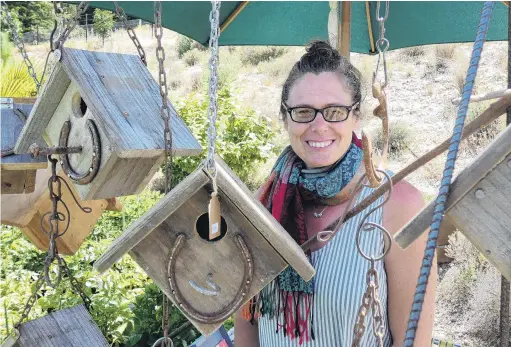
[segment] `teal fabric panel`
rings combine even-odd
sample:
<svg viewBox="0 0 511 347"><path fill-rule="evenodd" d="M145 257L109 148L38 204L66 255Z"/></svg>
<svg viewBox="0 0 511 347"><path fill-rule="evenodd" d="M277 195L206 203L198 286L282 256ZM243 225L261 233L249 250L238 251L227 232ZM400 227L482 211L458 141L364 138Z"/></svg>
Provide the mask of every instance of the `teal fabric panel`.
<svg viewBox="0 0 511 347"><path fill-rule="evenodd" d="M283 45L302 46L315 39L327 40L328 36L327 29L328 16L330 9L327 1L250 1L248 4L220 36L220 45ZM385 37L389 40L391 49L430 44L462 42L470 42L474 40L478 21L484 2L424 1L391 1L389 17L385 25L386 30ZM212 4L208 1L162 1L163 18L162 23L165 27L194 39L204 44L208 42L210 29L209 16ZM357 1L352 3L352 23L351 52L370 53L370 45L364 1ZM502 2L496 1L487 40L507 40L507 8ZM148 21L153 22L153 3L138 1L126 2L119 2L128 15ZM220 17L221 22L225 21L241 2L224 1L221 6ZM376 1L370 1L370 10L374 40L378 39L379 26L376 20ZM113 2L91 1L90 6L113 10ZM382 2L382 16L384 11L384 2Z"/></svg>

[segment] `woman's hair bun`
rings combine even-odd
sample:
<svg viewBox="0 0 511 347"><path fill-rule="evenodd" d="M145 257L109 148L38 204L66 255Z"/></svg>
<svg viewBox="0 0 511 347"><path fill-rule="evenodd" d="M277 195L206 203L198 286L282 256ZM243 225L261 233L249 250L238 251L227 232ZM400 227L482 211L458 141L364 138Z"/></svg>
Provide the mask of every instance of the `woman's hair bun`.
<svg viewBox="0 0 511 347"><path fill-rule="evenodd" d="M324 41L314 41L309 44L305 50L308 54L309 55L325 58L335 58L339 59L340 56L336 49L331 46L328 42Z"/></svg>
<svg viewBox="0 0 511 347"><path fill-rule="evenodd" d="M302 63L309 64L312 66L321 65L325 65L331 68L335 69L340 63L341 57L337 50L332 47L328 42L324 41L312 41L306 48L306 54L302 58Z"/></svg>

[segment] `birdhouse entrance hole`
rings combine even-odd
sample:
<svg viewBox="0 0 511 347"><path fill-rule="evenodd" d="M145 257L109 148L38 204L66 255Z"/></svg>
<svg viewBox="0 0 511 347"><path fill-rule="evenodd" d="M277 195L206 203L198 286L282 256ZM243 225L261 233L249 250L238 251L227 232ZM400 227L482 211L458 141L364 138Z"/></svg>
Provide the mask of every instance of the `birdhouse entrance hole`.
<svg viewBox="0 0 511 347"><path fill-rule="evenodd" d="M84 116L88 108L87 105L80 95L79 93L75 93L72 98L72 105L73 113L76 117L80 118Z"/></svg>
<svg viewBox="0 0 511 347"><path fill-rule="evenodd" d="M202 239L211 242L215 242L221 240L225 235L227 231L227 224L222 215L221 218L221 226L220 235L217 237L211 240L209 240L209 215L210 214L206 213L200 216L197 220L196 225L196 231Z"/></svg>

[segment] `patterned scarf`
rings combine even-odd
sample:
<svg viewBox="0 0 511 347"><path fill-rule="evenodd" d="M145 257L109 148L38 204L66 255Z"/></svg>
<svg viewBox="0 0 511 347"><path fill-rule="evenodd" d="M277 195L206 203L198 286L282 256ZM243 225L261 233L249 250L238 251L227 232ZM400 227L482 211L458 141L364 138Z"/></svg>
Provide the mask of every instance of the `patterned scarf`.
<svg viewBox="0 0 511 347"><path fill-rule="evenodd" d="M345 155L337 162L328 168L307 170L304 163L296 154L289 145L279 157L267 181L261 189L260 201L271 212L273 216L293 238L301 246L308 238L304 213L304 201L312 201L335 206L345 200L341 195L341 190L355 177L363 158L362 145L360 140L353 133L351 145ZM288 335L293 339L299 336L301 345L304 340L314 339L312 307L314 291L314 278L306 282L299 276L293 268L287 267L283 272L242 308L242 317L252 322L255 317L264 316L271 318L277 317L277 334L280 329L284 336ZM305 307L305 312L300 313L300 307ZM311 254L309 250L307 257L311 262Z"/></svg>

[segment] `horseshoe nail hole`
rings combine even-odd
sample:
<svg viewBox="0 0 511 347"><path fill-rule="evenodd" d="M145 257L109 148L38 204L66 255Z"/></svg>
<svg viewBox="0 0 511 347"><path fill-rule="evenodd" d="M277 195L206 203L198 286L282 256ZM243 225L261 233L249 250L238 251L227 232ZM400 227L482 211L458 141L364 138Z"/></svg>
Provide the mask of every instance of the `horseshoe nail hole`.
<svg viewBox="0 0 511 347"><path fill-rule="evenodd" d="M72 105L73 113L76 117L80 118L84 116L88 108L86 103L85 102L81 97L79 93L75 93L72 98Z"/></svg>
<svg viewBox="0 0 511 347"><path fill-rule="evenodd" d="M196 231L203 240L210 242L216 242L222 239L225 235L227 231L227 225L225 220L221 215L221 220L220 235L217 237L211 240L209 240L209 215L210 214L206 213L200 216L197 220L196 225Z"/></svg>

